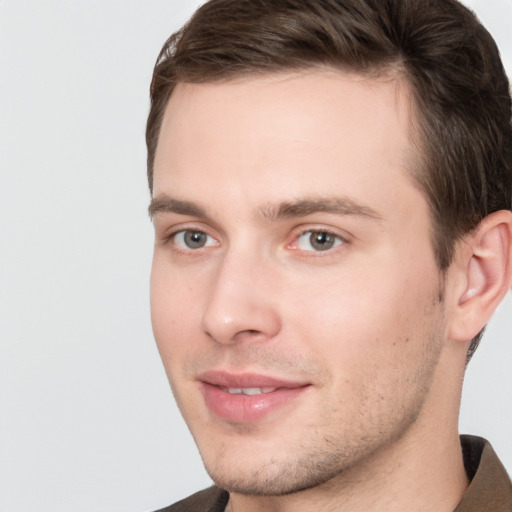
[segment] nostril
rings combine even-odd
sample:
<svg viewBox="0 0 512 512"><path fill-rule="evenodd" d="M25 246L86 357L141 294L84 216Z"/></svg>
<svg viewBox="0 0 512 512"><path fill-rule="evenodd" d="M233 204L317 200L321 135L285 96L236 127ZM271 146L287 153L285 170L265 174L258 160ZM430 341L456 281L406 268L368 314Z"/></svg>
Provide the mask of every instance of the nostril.
<svg viewBox="0 0 512 512"><path fill-rule="evenodd" d="M270 333L261 332L263 331L256 329L247 329L245 330L241 330L234 335L232 341L235 342L262 342L271 338L274 334Z"/></svg>

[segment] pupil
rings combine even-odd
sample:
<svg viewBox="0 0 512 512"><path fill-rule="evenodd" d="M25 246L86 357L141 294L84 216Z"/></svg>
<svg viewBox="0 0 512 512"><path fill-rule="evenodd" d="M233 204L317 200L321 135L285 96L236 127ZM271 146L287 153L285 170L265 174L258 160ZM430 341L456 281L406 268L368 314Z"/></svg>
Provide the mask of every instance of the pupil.
<svg viewBox="0 0 512 512"><path fill-rule="evenodd" d="M333 247L334 243L334 237L333 237L327 233L323 232L317 232L311 234L310 238L310 242L313 248L320 251L324 251L329 249Z"/></svg>
<svg viewBox="0 0 512 512"><path fill-rule="evenodd" d="M185 241L186 245L190 248L198 248L203 247L206 241L206 237L204 233L200 232L187 232L185 235Z"/></svg>

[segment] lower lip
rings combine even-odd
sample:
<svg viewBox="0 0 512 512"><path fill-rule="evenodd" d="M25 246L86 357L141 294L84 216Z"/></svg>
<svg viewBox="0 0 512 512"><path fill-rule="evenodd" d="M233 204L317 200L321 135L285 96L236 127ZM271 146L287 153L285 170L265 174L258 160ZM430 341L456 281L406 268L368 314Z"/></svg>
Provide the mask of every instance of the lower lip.
<svg viewBox="0 0 512 512"><path fill-rule="evenodd" d="M224 390L216 386L203 382L202 386L206 404L211 411L218 417L229 422L240 423L248 423L255 422L262 419L272 412L284 407L306 390L308 386L296 388L279 388L272 392L255 395L231 394Z"/></svg>

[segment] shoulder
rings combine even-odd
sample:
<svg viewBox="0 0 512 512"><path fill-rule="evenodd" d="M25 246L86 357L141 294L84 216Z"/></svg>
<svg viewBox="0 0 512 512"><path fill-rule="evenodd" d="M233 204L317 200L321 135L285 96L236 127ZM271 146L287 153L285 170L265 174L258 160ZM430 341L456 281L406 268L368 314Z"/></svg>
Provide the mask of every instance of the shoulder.
<svg viewBox="0 0 512 512"><path fill-rule="evenodd" d="M223 512L227 504L229 496L228 492L221 489L215 486L211 487L198 492L165 508L161 509L155 512Z"/></svg>

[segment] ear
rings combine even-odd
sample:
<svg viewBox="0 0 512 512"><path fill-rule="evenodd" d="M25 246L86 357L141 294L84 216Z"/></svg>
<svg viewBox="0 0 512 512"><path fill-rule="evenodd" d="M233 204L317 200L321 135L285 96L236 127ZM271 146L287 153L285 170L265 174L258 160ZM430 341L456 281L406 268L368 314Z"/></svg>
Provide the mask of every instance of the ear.
<svg viewBox="0 0 512 512"><path fill-rule="evenodd" d="M453 307L449 325L449 338L455 341L468 341L474 338L484 327L507 292L512 286L512 211L501 210L490 215L483 219L476 230L457 244L457 254L453 269L452 282L456 283L453 289L452 303Z"/></svg>

